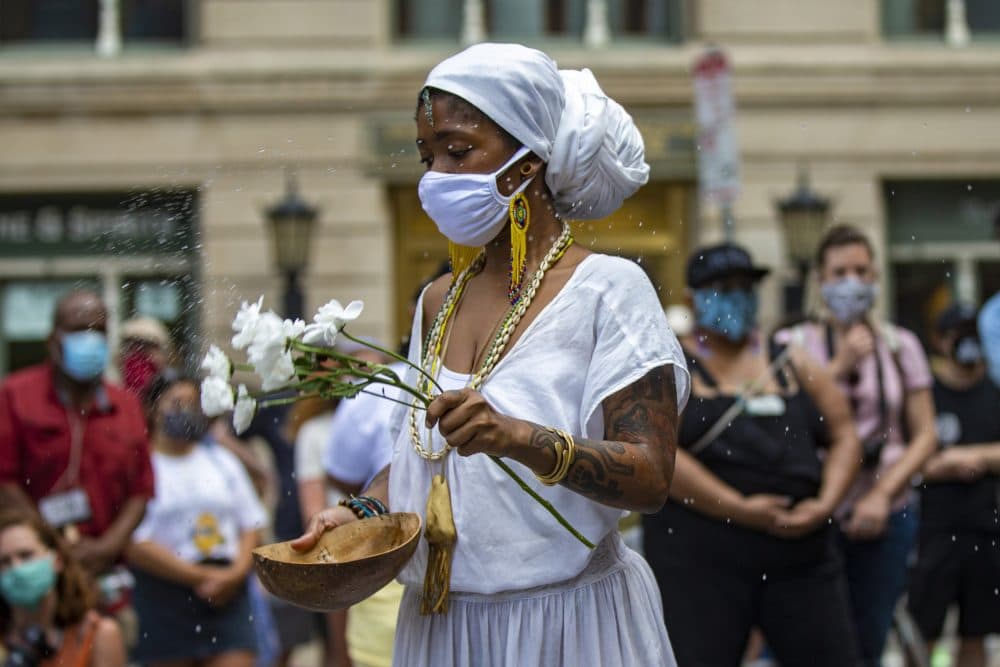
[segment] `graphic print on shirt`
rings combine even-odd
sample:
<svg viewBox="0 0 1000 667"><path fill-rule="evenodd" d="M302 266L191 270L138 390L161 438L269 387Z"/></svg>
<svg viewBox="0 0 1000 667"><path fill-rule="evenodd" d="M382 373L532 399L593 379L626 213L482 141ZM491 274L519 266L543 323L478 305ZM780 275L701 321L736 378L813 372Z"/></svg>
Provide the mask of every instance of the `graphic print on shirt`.
<svg viewBox="0 0 1000 667"><path fill-rule="evenodd" d="M225 543L225 539L222 535L219 526L217 518L212 513L204 512L198 516L195 522L192 536L194 544L202 556L209 557L216 547Z"/></svg>

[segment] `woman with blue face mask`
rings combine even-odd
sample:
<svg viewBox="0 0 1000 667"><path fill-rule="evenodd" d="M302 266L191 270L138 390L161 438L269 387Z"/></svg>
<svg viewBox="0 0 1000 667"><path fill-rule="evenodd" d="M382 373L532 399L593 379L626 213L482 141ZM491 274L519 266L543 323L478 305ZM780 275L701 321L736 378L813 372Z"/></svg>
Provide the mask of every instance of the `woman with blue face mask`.
<svg viewBox="0 0 1000 667"><path fill-rule="evenodd" d="M798 348L831 371L852 409L854 424L862 445L862 470L835 514L839 546L844 556L854 620L865 665L879 665L895 607L904 590L908 557L916 543L918 523L916 495L910 483L936 449L931 371L923 348L914 333L892 324L879 322L874 308L879 292L879 275L872 244L862 231L848 225L837 225L829 229L817 248L816 261L823 307L819 318L775 333L775 340Z"/></svg>
<svg viewBox="0 0 1000 667"><path fill-rule="evenodd" d="M675 480L666 507L644 519L644 552L658 580L678 662L683 665L738 665L753 627L760 628L780 665L854 665L857 657L843 572L835 554L830 518L856 473L859 448L846 400L837 392L832 377L804 356L761 347L757 333L757 284L769 271L756 266L741 246L725 243L694 251L686 268L694 332L682 339L692 377L692 397L681 419Z"/></svg>
<svg viewBox="0 0 1000 667"><path fill-rule="evenodd" d="M238 458L206 436L207 421L201 410L199 383L193 378L165 372L151 382L146 395L157 490L125 553L135 575L134 605L139 619L139 640L131 658L150 667L249 667L254 664L256 642L247 582L251 567L251 550L257 545L266 515Z"/></svg>
<svg viewBox="0 0 1000 667"><path fill-rule="evenodd" d="M39 665L45 667L68 665L83 667L124 667L126 660L121 632L113 620L100 617L94 610L96 595L80 565L75 561L55 532L33 514L9 511L0 514L0 654L7 664Z"/></svg>

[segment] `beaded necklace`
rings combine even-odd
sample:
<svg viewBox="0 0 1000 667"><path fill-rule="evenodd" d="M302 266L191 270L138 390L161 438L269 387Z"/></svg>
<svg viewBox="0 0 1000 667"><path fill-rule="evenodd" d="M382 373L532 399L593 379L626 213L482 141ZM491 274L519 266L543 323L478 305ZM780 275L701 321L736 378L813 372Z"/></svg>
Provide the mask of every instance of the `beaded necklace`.
<svg viewBox="0 0 1000 667"><path fill-rule="evenodd" d="M544 276L548 269L563 256L573 242L573 237L568 224L564 222L561 233L541 262L530 282L522 291L518 300L506 314L478 370L473 376L468 386L477 391L498 363L520 321L535 297ZM446 296L444 303L435 318L426 339L421 367L432 377L436 377L443 363L442 352L448 322L452 316L469 281L482 270L485 263L485 252L481 252L469 267L460 274ZM442 460L452 448L446 443L440 451L433 451L423 446L416 412L414 408L410 413L410 436L415 451L422 458L429 461ZM422 375L417 388L423 395L430 395L431 385L430 379Z"/></svg>

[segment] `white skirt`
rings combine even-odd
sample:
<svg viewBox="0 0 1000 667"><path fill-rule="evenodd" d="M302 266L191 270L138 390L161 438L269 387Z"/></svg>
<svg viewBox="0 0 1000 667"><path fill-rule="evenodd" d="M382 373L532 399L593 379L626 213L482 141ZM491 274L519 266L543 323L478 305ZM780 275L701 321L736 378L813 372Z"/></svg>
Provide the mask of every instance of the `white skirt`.
<svg viewBox="0 0 1000 667"><path fill-rule="evenodd" d="M451 593L447 615L419 615L421 591L407 586L400 608L393 652L395 667L446 667L451 666L526 667L540 666L549 667L672 667L676 665L664 623L661 598L651 570L643 558L625 546L615 530L599 544L585 570L572 579L547 586L492 595Z"/></svg>

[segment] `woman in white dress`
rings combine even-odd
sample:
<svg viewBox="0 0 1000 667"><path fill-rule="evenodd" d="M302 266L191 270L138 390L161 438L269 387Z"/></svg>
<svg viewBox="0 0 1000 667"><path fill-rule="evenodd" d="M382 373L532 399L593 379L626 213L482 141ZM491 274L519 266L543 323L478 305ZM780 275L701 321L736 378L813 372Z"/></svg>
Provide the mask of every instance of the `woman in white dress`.
<svg viewBox="0 0 1000 667"><path fill-rule="evenodd" d="M400 408L394 421L395 452L391 463L372 482L365 493L395 510L424 515L427 536L398 578L406 586L395 639L396 665L675 665L656 584L644 560L624 546L615 528L624 510L655 512L666 500L673 472L678 414L688 396L689 378L677 340L668 327L654 288L637 264L574 246L567 219L598 219L612 213L648 179L642 140L629 114L602 92L590 71L560 71L546 54L517 45L479 44L440 63L429 75L416 105L417 147L427 170L418 187L422 205L452 245L453 273L433 282L423 294L413 326L410 360L436 377L437 387L422 383L436 397L425 413ZM309 548L325 530L376 510L378 503L364 500L368 507L333 507L315 516L297 546ZM596 547L586 547L512 480L491 457L509 466ZM421 376L411 370L407 381L421 384Z"/></svg>

